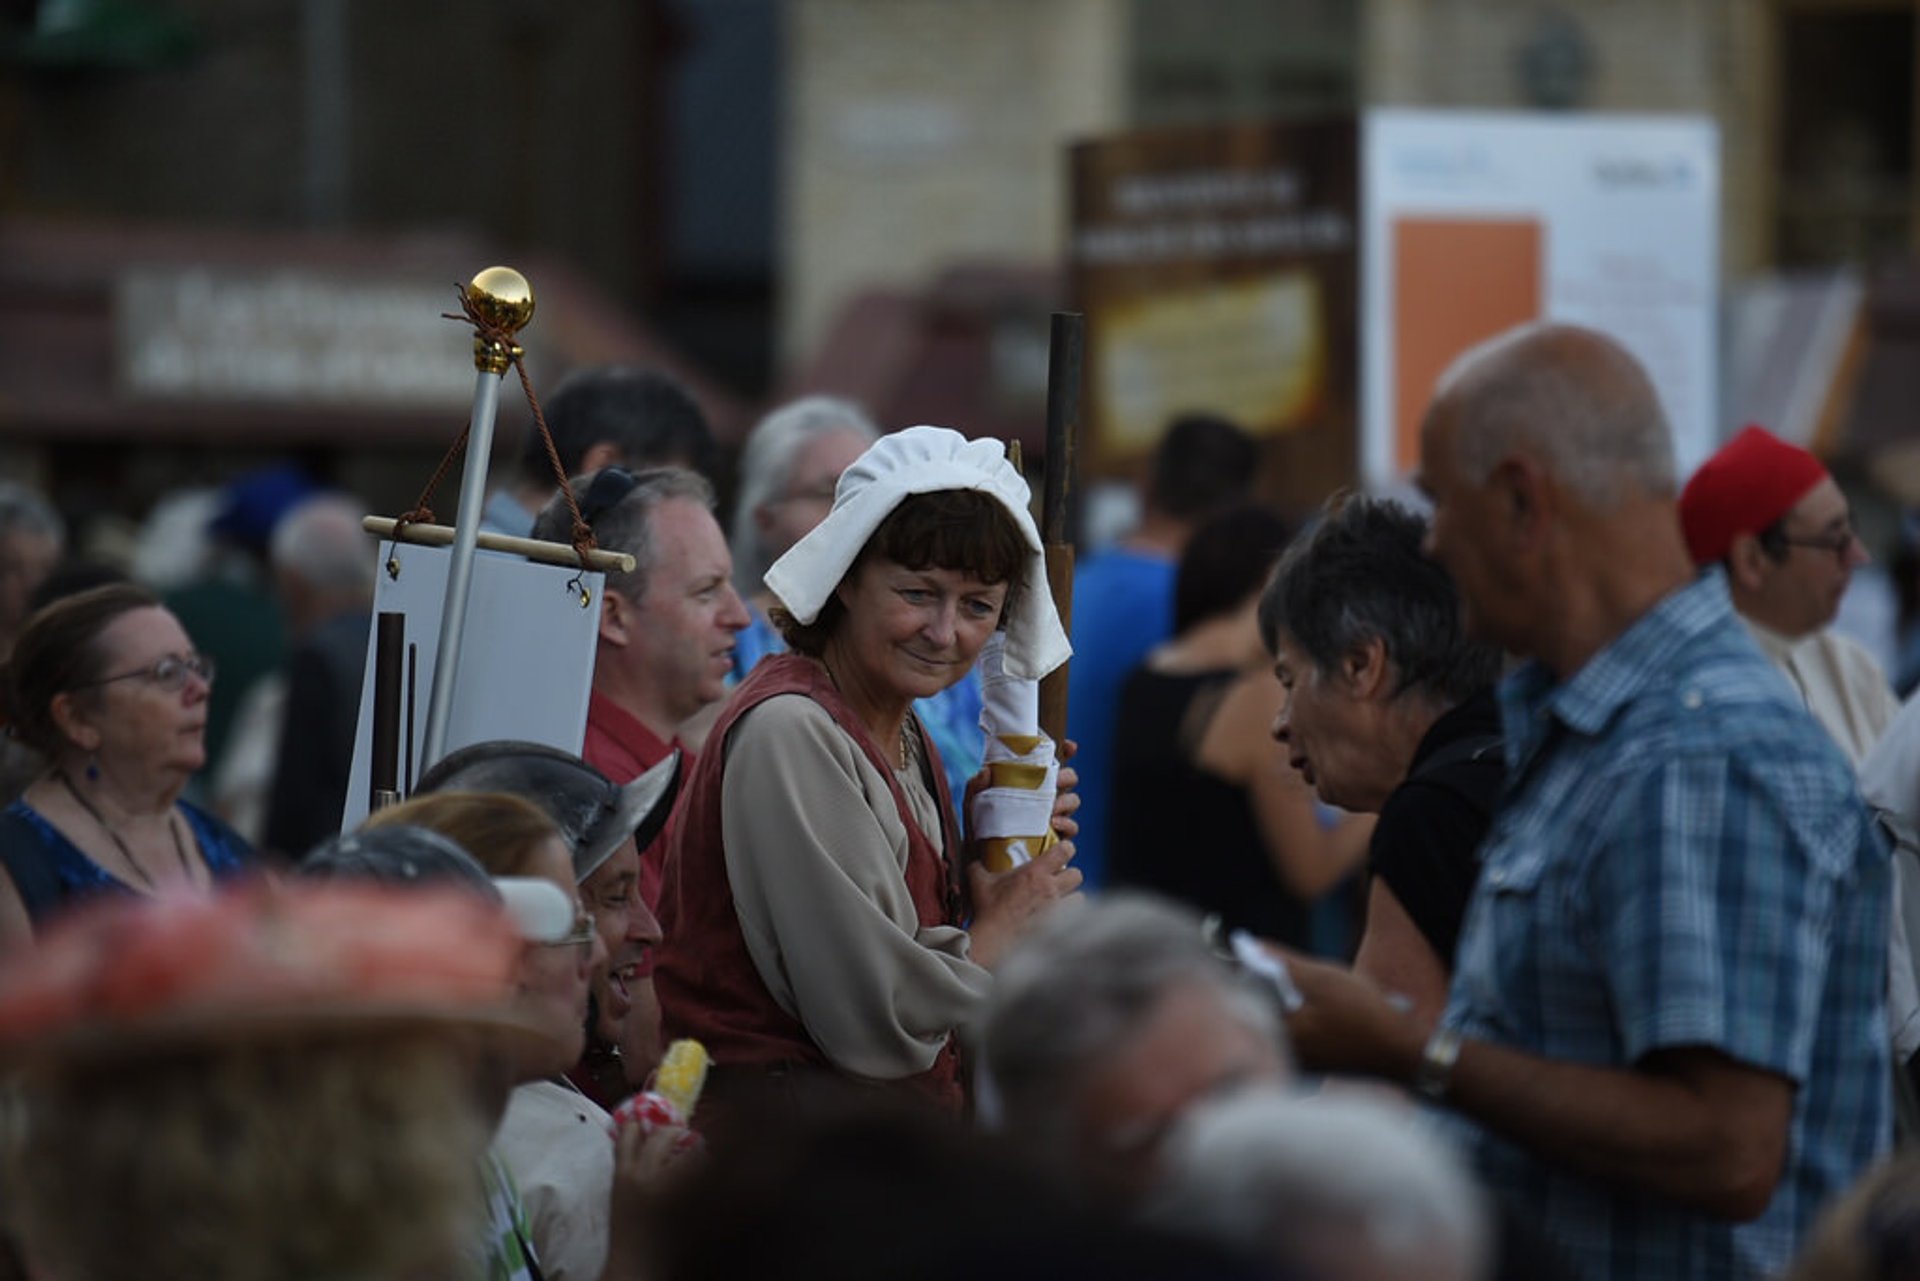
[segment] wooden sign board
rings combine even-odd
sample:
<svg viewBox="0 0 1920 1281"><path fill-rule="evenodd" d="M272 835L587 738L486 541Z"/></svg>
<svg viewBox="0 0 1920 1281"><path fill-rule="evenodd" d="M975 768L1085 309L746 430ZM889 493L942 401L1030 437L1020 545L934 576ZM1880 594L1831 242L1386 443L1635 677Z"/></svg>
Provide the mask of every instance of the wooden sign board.
<svg viewBox="0 0 1920 1281"><path fill-rule="evenodd" d="M1352 117L1307 122L1246 124L1148 131L1085 143L1072 148L1072 302L1087 318L1087 414L1083 456L1093 472L1116 476L1135 468L1158 443L1172 417L1195 411L1217 413L1238 423L1266 442L1264 495L1294 505L1307 505L1354 479L1357 416L1358 124Z"/></svg>

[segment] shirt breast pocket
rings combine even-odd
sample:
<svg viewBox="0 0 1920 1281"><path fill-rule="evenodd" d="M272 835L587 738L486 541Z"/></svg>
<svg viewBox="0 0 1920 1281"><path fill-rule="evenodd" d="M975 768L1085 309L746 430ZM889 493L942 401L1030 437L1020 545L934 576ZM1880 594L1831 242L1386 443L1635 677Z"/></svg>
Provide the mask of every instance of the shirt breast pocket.
<svg viewBox="0 0 1920 1281"><path fill-rule="evenodd" d="M1483 868L1456 957L1455 1001L1464 1003L1464 1012L1474 1025L1514 1037L1532 1021L1522 1012L1533 1007L1531 994L1542 948L1550 946L1552 885L1544 845L1536 841L1525 845L1495 848Z"/></svg>

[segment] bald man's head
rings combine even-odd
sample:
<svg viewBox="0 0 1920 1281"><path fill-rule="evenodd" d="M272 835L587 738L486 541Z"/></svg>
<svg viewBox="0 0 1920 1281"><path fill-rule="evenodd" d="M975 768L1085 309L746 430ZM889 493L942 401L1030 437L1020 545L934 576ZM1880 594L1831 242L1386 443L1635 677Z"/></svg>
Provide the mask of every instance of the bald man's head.
<svg viewBox="0 0 1920 1281"><path fill-rule="evenodd" d="M1468 483L1481 484L1502 459L1522 452L1536 459L1564 486L1598 509L1609 509L1633 498L1671 497L1677 488L1670 430L1657 395L1643 368L1619 343L1598 331L1568 324L1540 323L1508 331L1468 351L1443 375L1423 433L1423 452L1435 447L1452 448L1454 463ZM1443 420L1451 430L1435 431Z"/></svg>

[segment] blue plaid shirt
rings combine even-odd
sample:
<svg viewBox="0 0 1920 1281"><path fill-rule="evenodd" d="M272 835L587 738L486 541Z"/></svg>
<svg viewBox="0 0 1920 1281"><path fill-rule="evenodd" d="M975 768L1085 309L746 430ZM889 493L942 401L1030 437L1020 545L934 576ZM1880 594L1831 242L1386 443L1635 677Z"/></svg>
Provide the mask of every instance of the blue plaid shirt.
<svg viewBox="0 0 1920 1281"><path fill-rule="evenodd" d="M1815 1212L1886 1149L1892 1130L1888 1041L1884 1012L1890 889L1888 856L1841 755L1736 620L1718 570L1668 597L1560 685L1537 662L1517 670L1500 689L1510 775L1463 934L1444 1022L1470 1036L1553 1060L1622 1068L1661 1048L1707 1046L1796 1083L1785 1173L1769 1207L1757 1221L1738 1225L1556 1167L1460 1117L1448 1116L1488 1184L1552 1236L1586 1277L1643 1280L1767 1277L1788 1262Z"/></svg>

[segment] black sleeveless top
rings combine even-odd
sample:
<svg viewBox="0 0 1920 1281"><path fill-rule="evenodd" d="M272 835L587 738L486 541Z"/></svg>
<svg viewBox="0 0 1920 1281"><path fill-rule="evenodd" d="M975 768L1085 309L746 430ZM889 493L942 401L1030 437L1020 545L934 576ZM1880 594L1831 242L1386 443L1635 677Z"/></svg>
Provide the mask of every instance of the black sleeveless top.
<svg viewBox="0 0 1920 1281"><path fill-rule="evenodd" d="M1117 711L1109 817L1109 881L1112 885L1155 891L1221 917L1229 928L1246 928L1261 937L1303 948L1311 945L1311 908L1284 887L1267 852L1247 789L1198 767L1193 756L1220 701L1240 674L1232 669L1172 675L1139 667L1126 679Z"/></svg>

